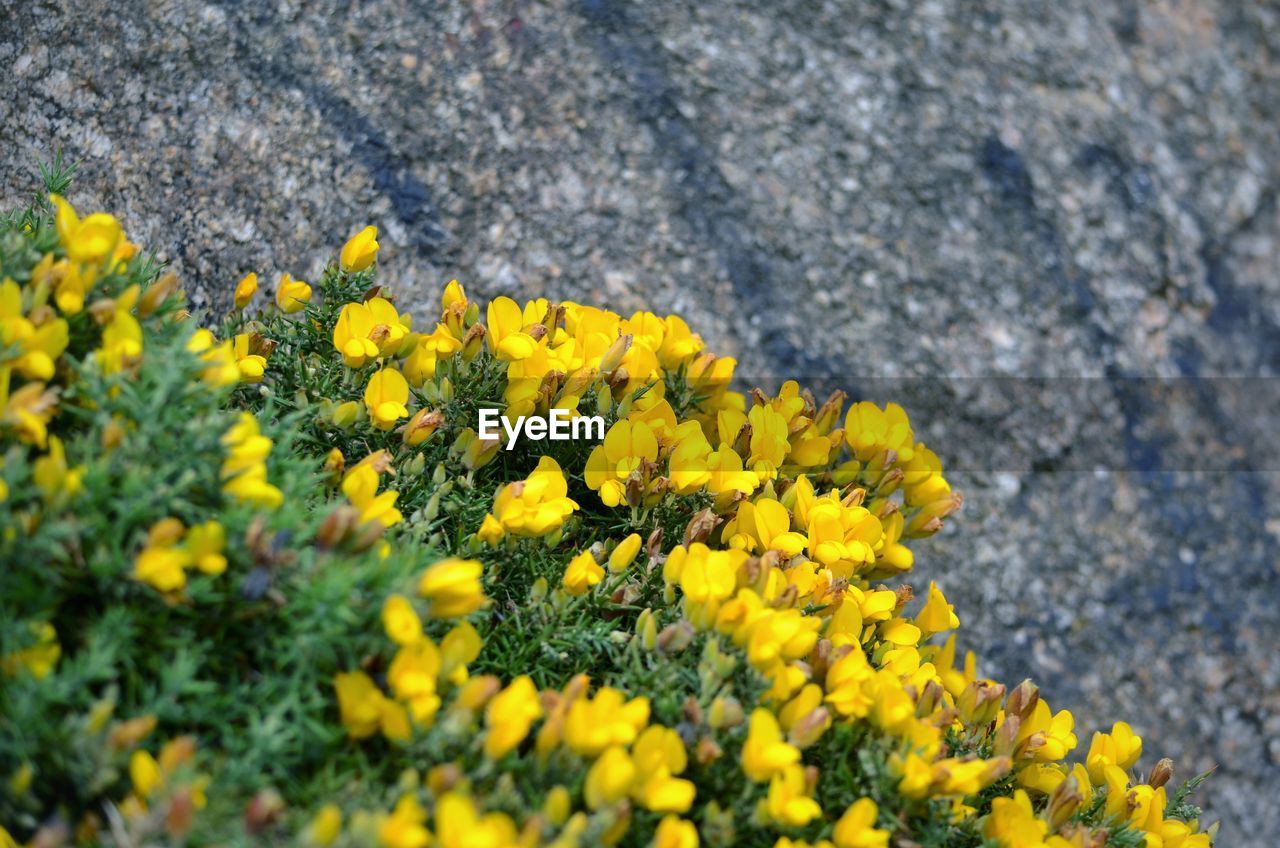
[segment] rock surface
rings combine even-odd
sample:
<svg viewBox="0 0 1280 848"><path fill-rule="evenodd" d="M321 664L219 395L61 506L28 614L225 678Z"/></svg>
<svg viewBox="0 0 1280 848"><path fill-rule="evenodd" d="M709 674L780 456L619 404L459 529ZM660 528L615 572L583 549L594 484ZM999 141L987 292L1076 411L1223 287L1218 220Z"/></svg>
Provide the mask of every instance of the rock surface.
<svg viewBox="0 0 1280 848"><path fill-rule="evenodd" d="M84 163L72 197L79 207L119 213L133 239L158 251L196 288L197 305L221 306L243 272L314 274L344 237L369 221L382 227L384 275L413 301L425 303L454 275L478 296L538 294L683 314L752 381L796 376L874 399L904 398L921 435L938 448L969 498L961 518L919 555L920 579L937 578L958 606L967 640L993 677L1038 679L1053 704L1076 713L1081 741L1113 718L1127 718L1147 740L1146 767L1167 753L1184 776L1219 765L1202 796L1226 846L1268 848L1280 840L1280 659L1280 464L1268 438L1278 430L1280 350L1280 14L1273 5L1212 0L955 3L912 0L639 4L609 0L451 3L217 2L38 4L1 0L0 201L15 204L35 187L33 162L59 145Z"/></svg>

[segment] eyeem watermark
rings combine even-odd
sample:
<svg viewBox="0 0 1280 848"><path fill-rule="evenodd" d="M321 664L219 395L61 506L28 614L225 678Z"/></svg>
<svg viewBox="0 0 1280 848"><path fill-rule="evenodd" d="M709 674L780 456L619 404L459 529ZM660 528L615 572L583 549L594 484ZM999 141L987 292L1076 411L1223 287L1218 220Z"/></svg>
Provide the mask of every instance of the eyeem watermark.
<svg viewBox="0 0 1280 848"><path fill-rule="evenodd" d="M547 417L535 416L519 416L512 422L495 409L479 409L477 435L482 440L500 440L503 431L506 435L505 450L511 451L520 437L538 442L544 439L563 441L588 439L603 440L605 433L605 419L601 416L572 416L568 410L552 408Z"/></svg>

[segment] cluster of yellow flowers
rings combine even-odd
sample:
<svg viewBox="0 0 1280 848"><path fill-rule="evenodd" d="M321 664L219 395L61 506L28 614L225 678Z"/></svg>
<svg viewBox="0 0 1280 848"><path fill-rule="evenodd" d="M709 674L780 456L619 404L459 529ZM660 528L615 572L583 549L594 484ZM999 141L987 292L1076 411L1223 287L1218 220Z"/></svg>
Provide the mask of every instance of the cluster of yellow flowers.
<svg viewBox="0 0 1280 848"><path fill-rule="evenodd" d="M919 604L901 577L915 565L909 541L931 536L962 506L934 452L916 439L904 409L832 395L821 403L794 381L745 393L734 390L734 359L712 354L682 320L640 311L628 317L581 304L495 297L483 310L450 281L426 333L372 279L379 249L375 227L353 235L317 289L283 274L268 314L235 317L224 341L200 328L186 341L203 381L250 409L267 397L299 411L313 443L342 442L315 454L315 487L334 493L311 537L319 550L373 551L371 575L403 539L426 539L438 555L407 584L375 598L385 642L332 674L332 713L353 748L407 768L386 802L328 803L290 821L311 845L448 846L728 845L741 838L778 848L996 845L1002 848L1209 848L1213 837L1167 792L1169 761L1136 775L1143 742L1123 721L1095 736L1080 762L1072 713L1052 710L1029 680L1011 689L979 676L973 655L957 655L959 616L933 581ZM0 427L41 452L39 486L47 500L74 497L84 471L67 463L59 437L47 433L59 403L57 363L70 344L66 317L88 307L100 329L93 358L102 373L126 379L148 343L140 323L174 290L172 282L91 302L95 281L134 252L110 215L79 219L66 201L54 196L61 258L50 251L27 284L0 283ZM238 566L223 523L155 522L133 555L133 577L178 603L192 571L215 578ZM184 834L206 798L191 739L180 735L152 757L134 732L124 819L141 824L163 798L171 835ZM262 514L279 510L287 498L267 471L274 444L253 411L242 411L221 438L220 492L233 504ZM598 414L609 422L597 445L527 444L507 453L474 427L481 408L506 416ZM30 647L0 658L4 674L49 675L61 658L53 623L39 621ZM286 799L258 793L244 817L266 829L285 819ZM259 281L250 273L233 290L236 311L249 309ZM264 569L276 554L263 542L240 567ZM368 601L356 580L350 602Z"/></svg>

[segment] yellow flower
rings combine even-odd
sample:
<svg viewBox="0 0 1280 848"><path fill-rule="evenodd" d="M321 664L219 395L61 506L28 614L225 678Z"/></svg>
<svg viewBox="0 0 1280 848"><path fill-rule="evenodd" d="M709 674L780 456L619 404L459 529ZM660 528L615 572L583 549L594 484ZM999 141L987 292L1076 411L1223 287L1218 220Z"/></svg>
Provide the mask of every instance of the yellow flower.
<svg viewBox="0 0 1280 848"><path fill-rule="evenodd" d="M250 336L244 332L235 336L233 340L233 352L241 381L247 383L260 383L265 373L266 363L266 357L250 353Z"/></svg>
<svg viewBox="0 0 1280 848"><path fill-rule="evenodd" d="M743 770L749 779L756 782L763 782L769 780L800 761L800 751L783 740L777 720L769 710L757 707L751 715L747 738L743 746L742 755Z"/></svg>
<svg viewBox="0 0 1280 848"><path fill-rule="evenodd" d="M914 436L906 413L899 404L889 403L883 410L867 400L851 405L845 420L845 438L855 457L864 462L884 458L886 451L894 452L897 460L905 463L913 458Z"/></svg>
<svg viewBox="0 0 1280 848"><path fill-rule="evenodd" d="M398 651L388 670L387 681L396 697L407 705L414 721L421 725L429 725L440 705L440 699L437 693L437 679L442 669L440 652L432 641L424 637L419 629L417 641L406 644Z"/></svg>
<svg viewBox="0 0 1280 848"><path fill-rule="evenodd" d="M407 404L409 396L409 387L403 375L393 368L383 368L371 376L364 393L364 399L368 413L377 429L387 430L392 428L400 419L408 416Z"/></svg>
<svg viewBox="0 0 1280 848"><path fill-rule="evenodd" d="M423 408L417 411L410 419L404 429L403 439L406 444L412 447L420 445L433 435L445 420L444 416L440 411Z"/></svg>
<svg viewBox="0 0 1280 848"><path fill-rule="evenodd" d="M1037 702L1031 714L1024 719L1017 736L1019 750L1038 762L1058 762L1065 758L1068 753L1076 747L1077 738L1073 732L1074 719L1071 713L1065 709L1053 715L1047 702L1041 697Z"/></svg>
<svg viewBox="0 0 1280 848"><path fill-rule="evenodd" d="M334 684L339 704L340 719L352 739L364 739L382 730L389 738L405 738L408 734L407 724L402 726L403 708L390 701L363 671L335 674Z"/></svg>
<svg viewBox="0 0 1280 848"><path fill-rule="evenodd" d="M312 819L307 828L306 833L307 840L312 844L325 848L335 842L342 830L342 813L336 804L329 803L323 806Z"/></svg>
<svg viewBox="0 0 1280 848"><path fill-rule="evenodd" d="M1043 843L1048 830L1048 823L1036 817L1028 795L1022 790L1016 790L1012 797L998 797L992 800L991 812L988 816L982 833L990 839L995 840L1007 848L1022 848L1027 845L1036 848Z"/></svg>
<svg viewBox="0 0 1280 848"><path fill-rule="evenodd" d="M60 241L69 258L76 262L98 264L113 256L122 238L122 230L118 221L107 213L94 213L81 220L70 203L58 194L50 194L49 199L55 208L55 222Z"/></svg>
<svg viewBox="0 0 1280 848"><path fill-rule="evenodd" d="M928 600L914 620L915 624L926 636L955 629L960 625L959 617L954 613L954 606L948 602L942 592L931 580L928 595Z"/></svg>
<svg viewBox="0 0 1280 848"><path fill-rule="evenodd" d="M890 834L889 831L876 829L877 811L877 804L871 798L861 798L849 806L841 818L837 822L831 837L837 848L886 848Z"/></svg>
<svg viewBox="0 0 1280 848"><path fill-rule="evenodd" d="M151 754L144 750L136 750L131 756L128 769L133 790L138 796L145 799L149 797L159 788L163 781L163 775L159 764Z"/></svg>
<svg viewBox="0 0 1280 848"><path fill-rule="evenodd" d="M426 813L418 803L412 794L406 794L399 799L391 815L383 819L378 828L378 843L383 848L424 848L431 843L431 836L425 825Z"/></svg>
<svg viewBox="0 0 1280 848"><path fill-rule="evenodd" d="M522 311L516 302L507 297L498 297L491 301L487 309L488 330L485 340L494 356L503 361L519 361L529 358L538 347L538 341L522 330L525 324Z"/></svg>
<svg viewBox="0 0 1280 848"><path fill-rule="evenodd" d="M409 333L410 316L398 314L390 301L380 297L375 297L364 303L349 303L343 306L333 330L332 339L335 348L343 357L344 363L350 368L360 368L377 357L385 357L397 354L410 338Z"/></svg>
<svg viewBox="0 0 1280 848"><path fill-rule="evenodd" d="M375 261L379 247L377 239L377 226L367 226L348 240L342 249L340 255L340 265L343 271L350 273L358 273L370 267Z"/></svg>
<svg viewBox="0 0 1280 848"><path fill-rule="evenodd" d="M135 559L132 575L134 579L144 582L163 593L171 593L183 588L186 582L185 569L192 564L191 554L186 547L179 544L186 531L181 522L173 518L168 518L154 524L148 534L147 544Z"/></svg>
<svg viewBox="0 0 1280 848"><path fill-rule="evenodd" d="M48 436L48 453L36 459L33 465L33 480L47 502L51 502L63 496L70 497L81 491L84 466L68 467L62 441L57 436Z"/></svg>
<svg viewBox="0 0 1280 848"><path fill-rule="evenodd" d="M821 806L807 794L804 769L799 764L792 764L785 767L771 778L767 797L766 806L770 818L775 822L784 826L795 827L802 827L822 814Z"/></svg>
<svg viewBox="0 0 1280 848"><path fill-rule="evenodd" d="M272 510L283 504L283 493L268 481L265 461L272 448L271 440L261 434L256 418L250 413L242 411L235 425L221 437L221 444L228 449L228 455L222 466L223 491L236 499Z"/></svg>
<svg viewBox="0 0 1280 848"><path fill-rule="evenodd" d="M632 796L648 810L661 813L685 813L692 805L696 792L693 782L675 777L684 771L687 765L687 754L683 743L677 731L654 724L642 731L633 746L632 757L636 770L636 777L632 787Z"/></svg>
<svg viewBox="0 0 1280 848"><path fill-rule="evenodd" d="M114 374L133 364L142 353L143 345L143 337L141 328L136 319L125 310L117 310L102 331L101 346L96 355L103 372L107 374Z"/></svg>
<svg viewBox="0 0 1280 848"><path fill-rule="evenodd" d="M485 714L486 731L484 753L492 759L499 759L515 748L527 735L533 722L543 714L537 690L529 676L519 676L488 703Z"/></svg>
<svg viewBox="0 0 1280 848"><path fill-rule="evenodd" d="M295 313L303 310L312 297L312 290L310 285L303 281L293 279L287 272L282 274L276 288L275 299L278 308L285 313Z"/></svg>
<svg viewBox="0 0 1280 848"><path fill-rule="evenodd" d="M439 618L455 618L468 615L481 607L486 599L481 586L482 565L478 560L449 558L432 565L425 570L418 584L418 594L429 600L431 616Z"/></svg>
<svg viewBox="0 0 1280 848"><path fill-rule="evenodd" d="M441 848L512 848L518 844L517 830L510 817L500 812L492 812L481 816L470 798L456 792L449 792L440 797L435 812L437 837Z"/></svg>
<svg viewBox="0 0 1280 848"><path fill-rule="evenodd" d="M377 493L379 482L378 472L371 465L359 465L347 473L342 484L342 491L360 513L359 520L362 524L366 522L377 522L384 527L390 527L403 520L403 514L394 506L400 493L391 490Z"/></svg>
<svg viewBox="0 0 1280 848"><path fill-rule="evenodd" d="M409 600L402 595L394 594L385 599L381 615L384 628L388 637L399 645L405 646L414 644L425 638L420 618Z"/></svg>
<svg viewBox="0 0 1280 848"><path fill-rule="evenodd" d="M51 673L61 656L61 649L54 626L48 622L33 622L28 626L35 639L35 644L4 656L0 658L0 669L8 676L15 676L20 669L25 669L37 679L43 679Z"/></svg>
<svg viewBox="0 0 1280 848"><path fill-rule="evenodd" d="M600 583L604 575L604 570L596 561L594 555L589 551L583 551L573 558L568 565L563 576L563 586L566 592L572 595L579 596L584 594L592 587Z"/></svg>
<svg viewBox="0 0 1280 848"><path fill-rule="evenodd" d="M235 286L233 298L235 309L242 309L247 306L258 289L258 275L254 272L249 272Z"/></svg>
<svg viewBox="0 0 1280 848"><path fill-rule="evenodd" d="M1142 752L1142 738L1132 732L1131 726L1124 722L1115 722L1110 733L1095 733L1092 738L1086 761L1089 776L1094 785L1102 785L1105 781L1106 767L1115 766L1127 771L1136 763Z"/></svg>
<svg viewBox="0 0 1280 848"><path fill-rule="evenodd" d="M599 809L610 806L625 798L635 777L636 770L632 759L621 746L615 746L607 749L599 756L588 772L584 786L584 795L587 805L592 809Z"/></svg>
<svg viewBox="0 0 1280 848"><path fill-rule="evenodd" d="M187 533L184 545L189 561L200 571L207 575L215 576L224 572L228 563L222 552L225 545L225 530L217 520L210 520L194 526Z"/></svg>
<svg viewBox="0 0 1280 848"><path fill-rule="evenodd" d="M626 500L626 484L631 475L640 470L642 463L655 463L658 457L659 445L650 425L644 422L621 419L610 428L602 444L596 446L589 455L584 475L585 481L589 487L599 492L602 502L607 506L616 507Z"/></svg>
<svg viewBox="0 0 1280 848"><path fill-rule="evenodd" d="M0 284L0 348L10 345L17 345L19 353L10 363L24 376L33 380L47 380L53 377L55 370L55 362L67 348L69 341L67 320L60 318L49 318L38 326L24 315L21 288L11 279L5 278Z"/></svg>
<svg viewBox="0 0 1280 848"><path fill-rule="evenodd" d="M608 561L609 570L614 573L620 573L626 570L635 560L641 548L642 540L638 533L632 533L621 541L610 554Z"/></svg>
<svg viewBox="0 0 1280 848"><path fill-rule="evenodd" d="M656 829L652 848L699 848L699 838L697 829L693 822L680 819L672 814L663 818Z"/></svg>
<svg viewBox="0 0 1280 848"><path fill-rule="evenodd" d="M493 515L504 532L525 536L542 536L560 528L567 517L578 508L578 504L567 496L568 487L566 478L558 463L550 456L542 456L531 474L525 480L504 486L495 498Z"/></svg>
<svg viewBox="0 0 1280 848"><path fill-rule="evenodd" d="M612 745L630 745L648 722L650 710L649 698L641 696L627 700L621 692L610 687L602 687L591 700L582 696L573 701L565 718L564 731L564 743L577 754L593 758Z"/></svg>

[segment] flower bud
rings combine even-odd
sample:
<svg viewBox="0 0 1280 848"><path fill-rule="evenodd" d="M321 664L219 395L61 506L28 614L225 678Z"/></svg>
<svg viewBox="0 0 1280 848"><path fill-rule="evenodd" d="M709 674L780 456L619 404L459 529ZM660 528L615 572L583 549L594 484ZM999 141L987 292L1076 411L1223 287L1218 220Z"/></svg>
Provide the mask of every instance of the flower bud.
<svg viewBox="0 0 1280 848"><path fill-rule="evenodd" d="M646 608L638 615L636 623L636 632L642 648L647 651L653 651L657 644L658 632L655 618L651 609Z"/></svg>
<svg viewBox="0 0 1280 848"><path fill-rule="evenodd" d="M632 345L633 339L632 334L622 334L610 344L601 358L598 369L601 374L608 374L618 368Z"/></svg>
<svg viewBox="0 0 1280 848"><path fill-rule="evenodd" d="M642 541L639 534L632 533L619 543L610 554L608 560L608 569L614 573L620 573L626 570L634 561L640 549Z"/></svg>
<svg viewBox="0 0 1280 848"><path fill-rule="evenodd" d="M349 505L342 505L327 515L317 531L316 542L323 549L331 549L337 547L357 526L359 519L359 511Z"/></svg>
<svg viewBox="0 0 1280 848"><path fill-rule="evenodd" d="M1168 783L1172 778L1174 774L1174 762L1169 758L1163 758L1156 763L1147 780L1147 784L1154 789L1158 789Z"/></svg>
<svg viewBox="0 0 1280 848"><path fill-rule="evenodd" d="M957 706L961 720L969 727L984 727L995 719L1005 693L1005 686L986 680L973 680L957 698Z"/></svg>
<svg viewBox="0 0 1280 848"><path fill-rule="evenodd" d="M657 636L657 648L662 652L668 654L678 653L686 649L692 642L696 634L693 625L688 621L683 619L665 627Z"/></svg>
<svg viewBox="0 0 1280 848"><path fill-rule="evenodd" d="M1024 719L1031 714L1039 700L1039 691L1037 686L1028 679L1019 684L1007 697L1005 705L1006 714Z"/></svg>
<svg viewBox="0 0 1280 848"><path fill-rule="evenodd" d="M354 425L360 416L362 406L355 401L348 401L338 405L333 411L332 416L333 423L338 427L344 429L348 429Z"/></svg>
<svg viewBox="0 0 1280 848"><path fill-rule="evenodd" d="M723 749L715 740L708 736L703 736L699 740L695 748L694 755L695 761L704 766L708 765L720 758L723 754Z"/></svg>
<svg viewBox="0 0 1280 848"><path fill-rule="evenodd" d="M705 542L717 526L721 523L722 519L714 514L712 510L708 508L695 513L692 517L684 532L683 543L687 547L696 542Z"/></svg>
<svg viewBox="0 0 1280 848"><path fill-rule="evenodd" d="M1077 779L1074 775L1068 775L1053 791L1050 795L1045 810L1045 816L1049 823L1050 832L1055 832L1065 824L1076 812L1082 804L1083 799Z"/></svg>
<svg viewBox="0 0 1280 848"><path fill-rule="evenodd" d="M234 290L233 300L236 309L243 309L250 301L258 289L258 277L256 273L250 272L243 277L237 284Z"/></svg>
<svg viewBox="0 0 1280 848"><path fill-rule="evenodd" d="M1008 714L994 735L992 742L992 754L999 756L1012 756L1018 745L1018 737L1021 725L1021 719L1016 715Z"/></svg>
<svg viewBox="0 0 1280 848"><path fill-rule="evenodd" d="M745 720L745 715L743 707L737 699L732 697L718 697L714 698L708 710L707 720L710 727L717 730L729 729L741 725Z"/></svg>
<svg viewBox="0 0 1280 848"><path fill-rule="evenodd" d="M830 712L826 707L818 707L801 717L791 728L788 735L788 742L797 747L803 749L817 742L825 731L830 727L832 720Z"/></svg>
<svg viewBox="0 0 1280 848"><path fill-rule="evenodd" d="M171 271L163 275L155 282L141 295L136 310L138 316L144 318L153 314L168 298L178 288L178 279L177 274Z"/></svg>
<svg viewBox="0 0 1280 848"><path fill-rule="evenodd" d="M427 440L444 423L444 416L441 412L424 408L414 414L404 428L403 437L405 444L412 446L416 446Z"/></svg>
<svg viewBox="0 0 1280 848"><path fill-rule="evenodd" d="M468 329L462 339L462 356L465 362L472 362L484 346L485 329L483 325L475 323Z"/></svg>

